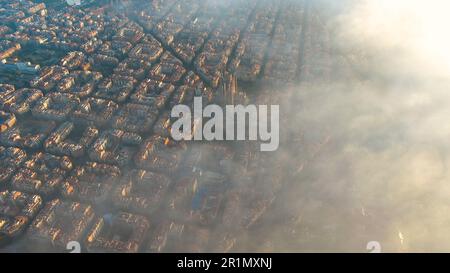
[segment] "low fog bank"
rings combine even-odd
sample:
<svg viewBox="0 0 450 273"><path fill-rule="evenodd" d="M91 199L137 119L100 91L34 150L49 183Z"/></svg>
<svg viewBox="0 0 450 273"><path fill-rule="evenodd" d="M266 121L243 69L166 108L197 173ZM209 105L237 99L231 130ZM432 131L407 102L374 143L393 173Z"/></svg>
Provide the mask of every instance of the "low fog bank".
<svg viewBox="0 0 450 273"><path fill-rule="evenodd" d="M330 141L300 173L291 168L292 177L288 187L284 189L261 232L260 245L254 249L276 251L350 251L365 252L368 241L378 241L385 252L450 251L450 234L448 230L450 223L450 152L450 39L444 30L450 23L450 19L446 14L450 7L450 3L442 0L423 1L417 0L361 0L347 1L341 7L333 1L316 1L313 6L322 18L333 39L331 58L333 69L331 79L319 78L286 91L291 96L280 105L281 109L289 109L286 126L281 127L282 134L297 134L299 130L307 148L328 137ZM280 145L291 156L305 152L304 146L292 139Z"/></svg>

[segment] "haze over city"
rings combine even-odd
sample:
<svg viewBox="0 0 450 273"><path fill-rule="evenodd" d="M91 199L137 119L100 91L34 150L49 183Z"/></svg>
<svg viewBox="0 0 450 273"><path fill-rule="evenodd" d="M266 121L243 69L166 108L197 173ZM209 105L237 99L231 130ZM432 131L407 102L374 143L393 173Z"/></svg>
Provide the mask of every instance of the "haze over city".
<svg viewBox="0 0 450 273"><path fill-rule="evenodd" d="M446 14L450 4L443 0L284 0L182 0L79 1L29 1L7 0L0 3L0 223L0 252L68 252L68 242L78 242L83 252L368 252L368 242L378 242L382 252L448 252L450 245L448 208L450 127L446 125L450 110L450 39L446 33L450 20ZM186 105L193 110L194 97L201 97L204 105L279 105L279 145L272 151L261 151L261 141L175 141L170 133L173 122L170 112L176 105ZM198 123L192 122L192 131L198 130Z"/></svg>

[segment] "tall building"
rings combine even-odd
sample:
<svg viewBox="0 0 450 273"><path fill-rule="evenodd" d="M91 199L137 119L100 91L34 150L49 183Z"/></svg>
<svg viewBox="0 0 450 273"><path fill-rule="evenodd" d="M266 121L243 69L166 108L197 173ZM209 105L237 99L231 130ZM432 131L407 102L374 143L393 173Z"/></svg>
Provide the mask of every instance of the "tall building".
<svg viewBox="0 0 450 273"><path fill-rule="evenodd" d="M223 105L231 105L235 104L236 100L236 96L238 91L237 84L237 79L235 75L229 72L222 72L222 76L218 94L218 102Z"/></svg>

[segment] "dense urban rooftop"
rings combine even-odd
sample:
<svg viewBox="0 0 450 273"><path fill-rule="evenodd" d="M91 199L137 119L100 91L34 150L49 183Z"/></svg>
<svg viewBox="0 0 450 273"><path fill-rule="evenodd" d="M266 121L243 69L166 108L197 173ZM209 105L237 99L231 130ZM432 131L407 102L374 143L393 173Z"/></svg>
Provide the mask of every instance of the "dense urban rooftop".
<svg viewBox="0 0 450 273"><path fill-rule="evenodd" d="M68 241L79 241L85 251L104 252L233 251L239 234L255 227L275 198L284 178L276 173L264 170L264 166L274 165L269 156L261 153L250 143L203 143L175 142L169 137L171 107L177 104L191 105L195 96L202 96L205 103L228 103L231 96L236 104L267 100L271 95L263 92L249 95L247 89L264 86L275 88L300 83L318 75L327 77L331 70L326 61L329 53L326 31L306 1L248 0L181 0L82 1L80 6L70 6L61 1L44 2L5 0L0 3L0 146L0 248L27 251L65 251Z"/></svg>

